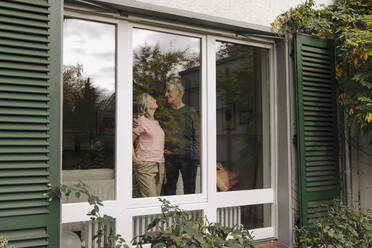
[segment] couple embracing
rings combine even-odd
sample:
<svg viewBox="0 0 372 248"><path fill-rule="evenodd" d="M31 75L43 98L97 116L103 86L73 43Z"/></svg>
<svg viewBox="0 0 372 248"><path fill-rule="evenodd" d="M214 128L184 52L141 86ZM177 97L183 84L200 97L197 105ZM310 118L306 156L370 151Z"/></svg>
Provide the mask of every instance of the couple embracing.
<svg viewBox="0 0 372 248"><path fill-rule="evenodd" d="M138 186L141 197L151 197L160 196L163 186L165 195L176 195L177 185L179 172L181 172L183 182L184 194L195 194L196 175L200 157L199 153L200 135L199 121L198 114L194 108L185 105L182 100L184 92L182 84L177 80L167 82L165 96L169 105L171 106L171 126L165 127L165 131L154 117L154 114L158 107L155 99L149 93L144 93L140 95L139 102L140 116L134 120L133 137L133 143L137 143L133 151L133 166L134 176Z"/></svg>

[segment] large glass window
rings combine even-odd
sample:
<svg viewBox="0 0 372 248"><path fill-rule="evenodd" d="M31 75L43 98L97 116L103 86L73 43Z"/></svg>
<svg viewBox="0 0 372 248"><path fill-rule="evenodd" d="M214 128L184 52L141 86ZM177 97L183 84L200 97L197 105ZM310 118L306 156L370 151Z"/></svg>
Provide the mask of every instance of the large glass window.
<svg viewBox="0 0 372 248"><path fill-rule="evenodd" d="M276 159L275 138L276 132L274 107L269 104L275 101L275 90L272 86L275 73L271 71L273 59L273 42L262 38L247 40L207 34L201 29L195 34L192 29L177 30L105 16L96 17L70 10L65 13L72 16L64 20L63 50L63 152L62 183L69 185L82 181L87 184L90 192L103 200L102 213L115 216L115 231L123 236L129 242L133 237L144 233L148 224L161 213L159 198L165 198L182 209L195 212L196 216L206 215L209 221L229 226L241 224L250 229L260 238L269 238L275 236L275 192L272 175L275 170ZM91 209L85 198L77 198L72 194L63 204L62 220L64 234L83 246L89 247L96 225L87 221L86 213Z"/></svg>
<svg viewBox="0 0 372 248"><path fill-rule="evenodd" d="M87 184L92 193L104 200L109 199L114 199L115 141L115 59L116 29L115 25L76 19L65 19L64 23L63 56L63 149L62 182L69 185L82 181ZM82 201L87 199L77 199L72 196L66 201L71 202Z"/></svg>
<svg viewBox="0 0 372 248"><path fill-rule="evenodd" d="M230 191L256 189L266 188L270 187L270 164L268 159L269 149L269 116L268 95L266 91L268 83L268 50L244 45L225 42L216 42L217 47L216 54L216 69L217 141L217 185L218 191Z"/></svg>
<svg viewBox="0 0 372 248"><path fill-rule="evenodd" d="M133 66L133 154L133 197L153 197L162 195L191 194L200 192L200 114L201 110L200 97L200 39L196 38L142 29L133 29L133 47L134 51Z"/></svg>

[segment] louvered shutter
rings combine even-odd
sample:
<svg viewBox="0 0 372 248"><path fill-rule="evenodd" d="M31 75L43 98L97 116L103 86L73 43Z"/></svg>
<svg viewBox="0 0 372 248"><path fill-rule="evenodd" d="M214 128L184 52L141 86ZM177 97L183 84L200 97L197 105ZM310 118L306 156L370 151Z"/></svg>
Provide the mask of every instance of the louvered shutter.
<svg viewBox="0 0 372 248"><path fill-rule="evenodd" d="M48 183L59 184L59 167L60 133L59 104L60 72L60 49L61 2L57 0L0 0L0 7L0 235L8 238L10 242L18 248L25 247L59 247L59 232L60 218L58 202L49 203L47 198L44 194L48 189Z"/></svg>
<svg viewBox="0 0 372 248"><path fill-rule="evenodd" d="M338 168L338 147L336 113L335 83L334 78L333 45L332 41L299 34L295 36L295 73L297 85L297 136L300 194L300 215L301 225L305 225L320 216L324 216L327 212L327 205L332 203L333 199L339 197Z"/></svg>

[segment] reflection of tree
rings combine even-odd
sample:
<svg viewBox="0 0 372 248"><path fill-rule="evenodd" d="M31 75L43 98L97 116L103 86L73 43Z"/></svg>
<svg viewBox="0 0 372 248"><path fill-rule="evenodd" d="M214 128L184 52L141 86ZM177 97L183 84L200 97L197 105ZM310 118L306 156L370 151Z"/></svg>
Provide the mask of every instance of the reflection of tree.
<svg viewBox="0 0 372 248"><path fill-rule="evenodd" d="M167 104L167 100L164 95L165 95L166 82L175 79L180 79L179 72L188 69L192 67L199 66L200 62L199 54L192 54L187 50L166 51L164 52L157 46L152 47L147 45L144 45L135 52L134 57L133 75L134 79L133 98L136 100L138 96L144 92L151 94L157 101L159 107L155 114L156 119L159 121L166 133L166 143L167 153L171 150L174 151L180 139L175 134L179 133L180 126L176 122L175 111ZM134 107L133 112L137 114L136 103L134 102Z"/></svg>
<svg viewBox="0 0 372 248"><path fill-rule="evenodd" d="M107 106L110 99L115 98L114 94L110 96L104 96L102 91L98 87L94 86L91 79L83 77L83 66L79 64L64 66L63 77L63 108L64 148L64 165L68 163L66 167L81 168L103 167L112 166L112 161L107 164L105 160L112 160L113 155L112 149L114 140L109 140L103 136L97 137L97 131L102 120L101 116L107 110L102 108ZM71 153L71 148L67 149L66 147L70 147L73 142L74 153ZM107 154L107 146L111 147L110 154Z"/></svg>

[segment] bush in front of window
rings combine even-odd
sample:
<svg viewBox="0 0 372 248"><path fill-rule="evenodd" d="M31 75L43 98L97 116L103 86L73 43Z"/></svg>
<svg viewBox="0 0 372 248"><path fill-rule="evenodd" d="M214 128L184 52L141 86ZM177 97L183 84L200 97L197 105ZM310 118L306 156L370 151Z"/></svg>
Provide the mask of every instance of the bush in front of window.
<svg viewBox="0 0 372 248"><path fill-rule="evenodd" d="M313 223L298 229L297 230L297 247L301 248L314 247L331 247L354 248L354 247L361 248L370 248L372 243L372 218L361 211L359 205L351 207L346 206L335 200L333 205L329 208L327 216L318 220Z"/></svg>
<svg viewBox="0 0 372 248"><path fill-rule="evenodd" d="M162 203L162 214L146 227L147 232L134 238L132 242L137 247L141 247L145 244L150 244L154 248L182 248L186 247L195 248L253 248L257 247L253 243L253 238L250 232L242 226L236 226L232 228L222 226L217 223L209 223L207 219L202 217L194 218L190 212L184 211L177 206L173 205L168 201L160 199ZM48 194L50 202L55 198L67 197L73 193L77 198L83 196L87 197L89 203L93 208L87 214L98 226L96 233L93 235L93 239L99 248L130 248L120 234L116 234L114 230L115 222L115 218L107 215L101 215L100 210L104 203L96 196L91 194L86 184L80 181L79 183L70 186L62 185L53 187L49 185L50 189Z"/></svg>
<svg viewBox="0 0 372 248"><path fill-rule="evenodd" d="M156 227L156 231L148 231L146 233L136 238L137 240L136 245L142 247L143 244L151 244L155 248L179 248L183 247L200 248L218 247L225 248L255 247L252 241L252 235L247 229L242 226L236 226L232 228L222 226L217 223L209 223L207 219L202 217L196 218L189 212L181 210L178 206L173 205L168 201L160 199L162 203L162 213L159 218L156 218L146 229L150 230Z"/></svg>

